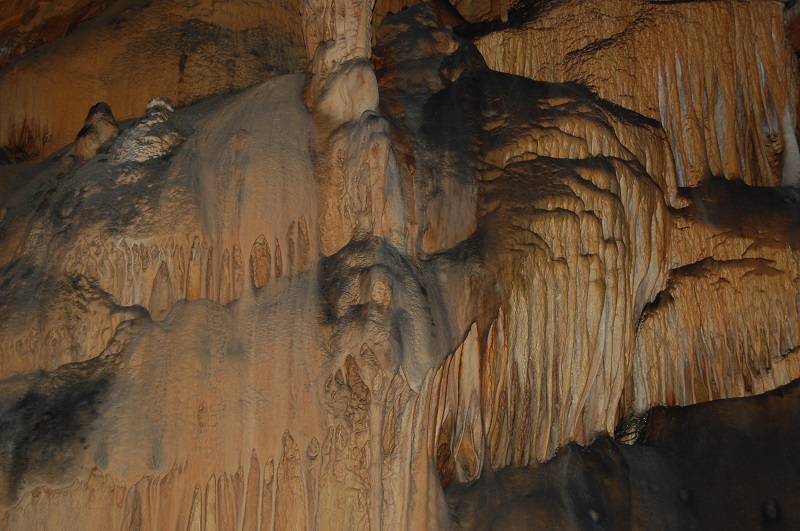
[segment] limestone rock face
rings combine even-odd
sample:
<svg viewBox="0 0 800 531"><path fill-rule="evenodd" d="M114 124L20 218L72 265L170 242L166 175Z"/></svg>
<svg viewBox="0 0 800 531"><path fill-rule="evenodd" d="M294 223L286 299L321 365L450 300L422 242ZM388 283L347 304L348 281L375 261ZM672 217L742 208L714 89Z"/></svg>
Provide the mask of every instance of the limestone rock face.
<svg viewBox="0 0 800 531"><path fill-rule="evenodd" d="M82 160L88 160L92 158L100 152L108 149L112 142L118 137L119 127L108 104L101 102L91 108L84 123L84 126L78 134L75 141L75 153Z"/></svg>
<svg viewBox="0 0 800 531"><path fill-rule="evenodd" d="M215 0L185 2L138 0L121 0L75 29L67 37L49 43L19 58L0 71L0 96L6 108L0 120L0 144L19 160L36 160L53 152L73 140L88 108L98 101L104 101L113 109L118 121L140 116L147 101L156 97L166 97L179 106L213 95L247 87L276 75L304 69L303 46L298 7L294 1L268 2L219 2ZM42 7L39 11L58 10Z"/></svg>
<svg viewBox="0 0 800 531"><path fill-rule="evenodd" d="M797 464L797 455L782 450L797 437L797 425L779 420L785 415L792 416L798 409L798 389L795 383L764 395L745 399L708 403L682 408L659 408L649 415L647 428L637 445L624 445L603 436L585 449L572 444L562 448L554 459L540 467L502 470L493 475L486 474L475 483L448 488L447 496L462 529L474 529L527 527L531 521L544 521L561 528L580 529L601 526L623 529L661 527L668 529L708 528L712 529L757 528L792 524L799 516L791 500L798 486L797 475L790 469Z"/></svg>
<svg viewBox="0 0 800 531"><path fill-rule="evenodd" d="M491 68L544 81L580 82L605 99L661 122L668 136L676 160L676 185L693 186L709 175L719 175L757 185L800 184L800 156L794 129L798 102L792 50L784 35L783 3L771 1L650 2L642 0L611 2L601 0L586 2L531 2L533 8L516 10L507 26L483 30L475 42Z"/></svg>
<svg viewBox="0 0 800 531"><path fill-rule="evenodd" d="M118 164L126 162L144 162L151 159L164 157L173 150L176 145L183 141L181 135L170 123L171 116L174 112L174 106L168 98L154 98L148 102L144 117L127 128L115 145L112 157L112 162Z"/></svg>
<svg viewBox="0 0 800 531"><path fill-rule="evenodd" d="M800 479L765 458L785 492L754 481L759 510L751 514L745 489L724 488L714 501L712 478L733 482L742 459L754 470L761 451L777 454L791 447L797 396L800 295L798 190L780 185L790 168L795 114L792 60L772 6L756 0L721 6L722 2L638 4L636 24L609 1L592 12L621 34L594 44L553 40L552 53L584 57L574 65L604 77L559 81L499 71L530 64L543 34L553 37L562 25L536 26L588 7L583 3L420 3L391 14L367 0L306 0L301 8L306 70L256 83L248 89L186 105L166 88L138 106L135 120L108 98L82 106L90 111L74 144L34 163L0 165L0 522L0 528L33 529L80 529L415 529L508 527L541 519L570 528L720 525L798 520L783 498ZM773 55L749 47L741 66L764 73L752 79L723 60L695 63L708 49L677 41L648 55L633 43L653 29L720 33L735 46L769 41ZM615 49L634 63L674 57L663 99L657 99L658 69L616 94L617 71L592 58ZM770 422L753 453L745 426L759 421L750 410L739 425L730 410L746 403ZM687 153L711 153L708 138L690 137L694 127L730 142L729 159L688 159ZM714 25L683 27L701 12L758 29L729 35ZM734 461L711 466L707 441ZM698 101L711 106L721 122L696 115ZM764 125L780 108L776 137ZM379 29L371 28L373 8L386 15ZM775 393L731 403L708 402L770 392ZM720 83L699 82L709 66ZM764 156L764 134L779 147ZM742 502L743 510L726 512L723 505ZM464 25L489 16L489 25Z"/></svg>
<svg viewBox="0 0 800 531"><path fill-rule="evenodd" d="M3 11L0 15L0 67L35 48L63 37L84 22L103 12L111 4L110 0L69 0L54 2L35 0L8 0L3 7Z"/></svg>
<svg viewBox="0 0 800 531"><path fill-rule="evenodd" d="M507 15L510 8L518 4L520 0L454 0L450 2L446 0L428 0L426 1L437 14L442 22L455 26L469 22L474 22L499 18ZM373 12L373 27L377 29L385 17L417 4L426 0L376 0Z"/></svg>

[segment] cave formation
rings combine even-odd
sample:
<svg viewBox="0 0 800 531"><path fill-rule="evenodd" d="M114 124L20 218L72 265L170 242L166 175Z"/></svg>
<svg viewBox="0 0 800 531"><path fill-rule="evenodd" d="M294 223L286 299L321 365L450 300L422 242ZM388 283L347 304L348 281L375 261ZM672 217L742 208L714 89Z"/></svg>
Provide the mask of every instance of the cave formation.
<svg viewBox="0 0 800 531"><path fill-rule="evenodd" d="M800 526L800 426L800 211L800 168L797 52L800 48L800 4L771 0L259 0L72 0L61 2L11 0L0 16L0 470L0 529L184 529L189 530L430 529L788 529Z"/></svg>

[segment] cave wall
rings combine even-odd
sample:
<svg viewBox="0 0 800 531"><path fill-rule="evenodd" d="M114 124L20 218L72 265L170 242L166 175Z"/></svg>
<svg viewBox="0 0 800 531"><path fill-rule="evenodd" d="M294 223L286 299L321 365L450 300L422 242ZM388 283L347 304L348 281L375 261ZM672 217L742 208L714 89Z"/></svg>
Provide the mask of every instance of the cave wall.
<svg viewBox="0 0 800 531"><path fill-rule="evenodd" d="M795 60L779 2L406 2L347 0L164 3L117 0L66 33L0 67L0 139L15 163L0 165L0 433L0 526L11 529L87 528L292 529L342 527L364 529L480 528L517 522L504 505L531 492L589 492L593 504L565 502L540 517L556 526L651 526L645 508L657 506L674 529L688 524L724 528L724 503L737 503L740 490L725 491L712 511L644 495L629 485L669 470L669 491L712 488L692 474L707 453L670 445L677 428L651 409L746 397L782 388L799 376L800 313ZM624 486L616 498L593 482L599 461ZM81 20L86 8L76 4L63 20ZM775 419L791 417L791 406L773 406ZM678 465L669 451L686 454L690 465ZM756 423L760 404L743 414Z"/></svg>

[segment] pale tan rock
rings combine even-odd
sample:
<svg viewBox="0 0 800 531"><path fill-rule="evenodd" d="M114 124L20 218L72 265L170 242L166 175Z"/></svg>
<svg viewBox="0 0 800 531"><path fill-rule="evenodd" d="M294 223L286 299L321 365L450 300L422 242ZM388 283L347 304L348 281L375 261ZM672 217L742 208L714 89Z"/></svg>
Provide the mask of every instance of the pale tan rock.
<svg viewBox="0 0 800 531"><path fill-rule="evenodd" d="M473 46L452 32L433 8L418 5L386 18L375 50L373 84L356 85L350 100L380 93L373 110L335 114L344 97L328 93L320 70L275 79L246 91L172 112L162 105L117 141L120 150L151 127L166 125L186 137L166 152L130 149L128 159L97 156L79 165L64 153L34 165L0 167L0 313L0 331L9 346L59 325L82 350L71 356L31 340L0 378L0 471L0 527L59 529L68 513L75 528L224 529L429 529L456 525L443 488L472 482L502 467L537 464L571 442L588 442L653 404L686 403L758 392L797 377L798 314L797 192L706 178L702 188L679 188L668 136L654 120L610 104L582 87L538 82L491 71ZM370 34L355 3L345 5L344 29L314 21L337 31L333 49L344 58L327 77L370 68L363 55ZM76 284L53 294L66 278Z"/></svg>
<svg viewBox="0 0 800 531"><path fill-rule="evenodd" d="M186 296L186 300L194 300L201 297L202 281L202 260L199 236L193 239L190 252L189 263L187 267Z"/></svg>
<svg viewBox="0 0 800 531"><path fill-rule="evenodd" d="M108 347L125 322L147 314L139 308L118 306L95 282L83 275L66 275L55 282L40 273L34 273L31 277L23 280L13 275L4 277L16 284L14 288L6 291L3 304L6 317L0 325L2 340L0 344L0 373L5 377L40 369L54 369L61 365L94 357ZM10 310L17 305L26 306L18 311Z"/></svg>
<svg viewBox="0 0 800 531"><path fill-rule="evenodd" d="M78 26L104 11L110 4L110 0L70 0L57 2L20 0L10 0L4 4L4 10L0 15L0 67L35 48L63 37L71 32Z"/></svg>
<svg viewBox="0 0 800 531"><path fill-rule="evenodd" d="M794 271L777 269L772 262L761 259L747 259L719 262L710 259L673 271L669 286L644 316L638 330L637 354L632 383L636 412L643 412L652 404L692 404L720 398L748 396L776 388L800 376L796 342L798 317L797 293L799 288ZM658 371L652 370L654 366L666 367ZM742 291L749 295L745 298L741 296Z"/></svg>
<svg viewBox="0 0 800 531"><path fill-rule="evenodd" d="M368 59L370 55L372 12L376 0L303 0L302 15L303 38L306 48L306 57L309 63L319 54L318 46L326 41L331 49L325 53L325 67L330 71L335 69L334 65L357 59Z"/></svg>
<svg viewBox="0 0 800 531"><path fill-rule="evenodd" d="M166 97L179 107L211 95L248 87L280 74L302 70L304 66L299 4L292 0L265 3L240 1L220 3L214 1L188 2L123 0L100 12L104 2L72 2L32 3L39 6L37 18L50 13L59 18L78 5L90 6L94 17L74 29L68 36L39 47L36 52L24 55L0 71L0 96L7 110L0 121L0 145L12 152L18 160L36 160L50 154L71 141L82 126L86 110L98 101L106 101L120 121L140 116L146 102L155 97Z"/></svg>
<svg viewBox="0 0 800 531"><path fill-rule="evenodd" d="M280 278L283 274L283 258L280 245L280 243L276 238L275 243L275 277Z"/></svg>
<svg viewBox="0 0 800 531"><path fill-rule="evenodd" d="M405 249L405 208L398 178L397 165L389 139L388 124L376 113L378 106L378 86L374 71L370 63L371 15L375 0L356 2L336 1L329 4L307 1L304 5L304 28L309 64L303 100L314 116L325 152L317 170L321 193L320 245L323 254L332 255L354 239L365 239L374 235L386 237L395 246Z"/></svg>
<svg viewBox="0 0 800 531"><path fill-rule="evenodd" d="M745 2L649 2L637 0L610 2L600 0L589 2L554 2L513 26L478 37L475 41L491 68L544 81L576 81L589 87L604 98L662 123L675 156L677 173L674 177L676 186L693 186L711 173L759 185L798 184L800 177L800 153L795 135L797 96L792 52L784 36L783 5L778 2L756 0Z"/></svg>
<svg viewBox="0 0 800 531"><path fill-rule="evenodd" d="M283 445L283 454L277 469L276 514L275 529L282 531L287 530L292 531L306 528L306 513L305 492L298 448L288 431L284 436Z"/></svg>
<svg viewBox="0 0 800 531"><path fill-rule="evenodd" d="M334 254L353 238L366 238L373 235L385 237L398 248L404 247L405 208L401 193L397 166L389 139L388 123L375 113L366 112L357 123L340 128L332 136L327 153L330 162L322 169L325 173L320 176L322 193L321 248L324 255Z"/></svg>
<svg viewBox="0 0 800 531"><path fill-rule="evenodd" d="M480 20L495 19L499 19L505 23L508 19L509 10L521 3L520 0L454 0L453 5L462 15L468 22L475 22Z"/></svg>
<svg viewBox="0 0 800 531"><path fill-rule="evenodd" d="M306 91L305 98L307 105L331 124L330 129L340 124L360 119L364 113L376 111L378 103L378 92L377 83L371 66L366 59L347 61L340 66L332 65L333 70L328 70L328 66L320 66L319 73L315 73ZM333 48L328 48L326 43L318 49L321 56L333 52Z"/></svg>
<svg viewBox="0 0 800 531"><path fill-rule="evenodd" d="M250 265L252 273L252 283L255 288L260 288L264 286L268 283L270 277L271 257L269 245L266 240L266 237L262 234L257 239L253 245L250 260Z"/></svg>
<svg viewBox="0 0 800 531"><path fill-rule="evenodd" d="M90 159L99 153L108 149L118 136L119 128L110 108L107 104L101 102L94 105L90 110L84 123L84 126L78 134L75 141L75 153L80 159L85 161Z"/></svg>
<svg viewBox="0 0 800 531"><path fill-rule="evenodd" d="M235 300L240 298L244 284L244 265L241 250L238 244L233 244L232 260L232 276L231 280L232 284L232 298Z"/></svg>
<svg viewBox="0 0 800 531"><path fill-rule="evenodd" d="M170 121L170 117L175 112L171 101L166 98L154 98L147 103L145 116L124 130L115 144L112 153L112 161L117 164L132 162L140 163L155 158L162 158L174 150L176 146L184 140L180 132L176 130Z"/></svg>
<svg viewBox="0 0 800 531"><path fill-rule="evenodd" d="M481 374L477 327L473 325L465 341L453 355L449 357L439 369L431 372L418 399L422 408L426 406L434 410L429 414L434 420L427 432L429 436L428 453L435 458L441 484L445 487L452 481L467 483L479 478L484 461L484 430L480 406L481 400L480 378Z"/></svg>
<svg viewBox="0 0 800 531"><path fill-rule="evenodd" d="M521 3L520 0L454 0L450 2L443 0L432 0L427 2L433 9L440 21L455 26L465 23L496 19L507 20L509 10ZM386 16L400 11L422 2L418 0L376 0L373 12L373 28L377 28Z"/></svg>
<svg viewBox="0 0 800 531"><path fill-rule="evenodd" d="M371 52L371 13L376 0L304 0L303 15L304 38L308 62L308 74L303 98L306 106L318 116L323 125L321 133L323 137L342 123L360 119L365 112L376 111L378 102L378 89L373 70L368 60Z"/></svg>
<svg viewBox="0 0 800 531"><path fill-rule="evenodd" d="M8 279L23 273L23 265L50 245L56 246L49 261L35 266L34 282L15 283L23 290L18 293L35 293L29 312L16 313L2 323L3 376L37 368L48 369L99 354L129 307L140 306L161 320L178 300L204 298L226 302L251 293L244 281L251 276L241 249L251 249L261 234L271 234L274 242L280 240L286 262L287 227L294 223L292 258L293 273L303 272L318 252L316 190L310 187L315 181L309 156L290 155L308 148L285 137L272 142L276 134L271 124L254 115L243 121L236 120L217 134L170 147L171 153L164 153L163 144L139 141L191 125L176 115L166 120L170 108L154 106L149 115L122 134L109 157L99 157L77 170L80 186L58 193L45 203L50 222L28 215L26 208L57 183L70 162L62 158L41 164L47 176L26 191L9 193L3 225L4 237L0 238L0 263L4 267L17 260L21 268L10 271ZM289 120L302 131L294 138L303 138L312 125L299 100L301 77L289 82L295 107L267 100L284 91L261 87L245 98L248 102L270 93L261 105L302 117L300 122ZM152 176L153 165L162 164L167 154L191 165L163 181ZM298 192L295 205L276 200L275 209L285 213L274 219L264 218L262 203L264 197L282 198L290 189ZM187 196L187 178L208 178L198 196ZM283 165L298 178L282 181L271 179L273 169ZM83 225L82 231L66 232L46 226L49 222ZM249 154L249 143L269 141L274 150ZM47 317L36 305L66 313L66 317ZM85 306L80 300L99 289L104 295ZM113 165L113 154L121 154L123 146L131 148ZM207 212L205 228L199 223L199 211ZM72 278L79 285L94 286L88 291L74 288ZM3 305L17 304L13 296L0 301ZM131 193L140 194L135 202L126 201ZM19 168L9 167L12 175Z"/></svg>

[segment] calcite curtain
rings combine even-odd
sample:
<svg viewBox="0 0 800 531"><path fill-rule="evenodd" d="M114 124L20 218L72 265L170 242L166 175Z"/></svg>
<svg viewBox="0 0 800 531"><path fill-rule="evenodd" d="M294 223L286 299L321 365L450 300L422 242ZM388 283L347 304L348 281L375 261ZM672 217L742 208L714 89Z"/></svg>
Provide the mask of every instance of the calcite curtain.
<svg viewBox="0 0 800 531"><path fill-rule="evenodd" d="M800 457L796 456L800 328L800 166L797 67L799 5L769 0L646 1L642 0L294 0L264 1L72 0L62 3L12 0L0 20L0 381L0 529L689 529L747 529L800 523Z"/></svg>

